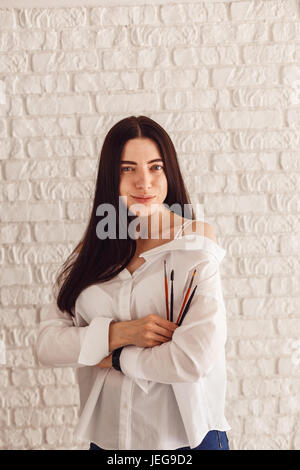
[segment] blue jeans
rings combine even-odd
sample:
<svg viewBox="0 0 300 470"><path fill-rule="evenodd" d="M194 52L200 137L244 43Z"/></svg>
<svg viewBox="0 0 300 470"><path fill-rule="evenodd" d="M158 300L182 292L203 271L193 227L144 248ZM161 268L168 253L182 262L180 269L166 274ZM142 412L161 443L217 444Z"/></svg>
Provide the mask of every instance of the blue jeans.
<svg viewBox="0 0 300 470"><path fill-rule="evenodd" d="M208 432L202 441L198 446L194 448L186 447L175 449L178 450L230 450L227 436L225 431L212 430ZM101 448L95 444L91 442L89 450L106 450Z"/></svg>

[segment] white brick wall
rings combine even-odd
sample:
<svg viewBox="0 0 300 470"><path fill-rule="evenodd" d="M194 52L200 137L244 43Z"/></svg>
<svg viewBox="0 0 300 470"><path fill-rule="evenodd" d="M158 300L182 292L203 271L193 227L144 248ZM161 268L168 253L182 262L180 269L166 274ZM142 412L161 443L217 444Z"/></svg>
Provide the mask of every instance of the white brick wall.
<svg viewBox="0 0 300 470"><path fill-rule="evenodd" d="M223 289L228 312L228 375L227 416L232 428L228 435L232 449L299 449L300 387L300 328L299 311L300 289L300 129L300 5L294 0L199 2L132 2L130 7L122 0L109 7L97 6L97 1L65 1L53 2L52 8L38 7L38 2L3 2L0 11L0 115L1 199L0 296L0 449L76 449L89 447L73 440L73 432L78 416L78 390L73 369L39 368L34 353L37 327L42 310L51 299L51 283L58 268L79 239L86 225L99 153L105 135L114 123L129 115L145 114L161 123L171 135L177 149L185 179L192 194L199 194L204 206L206 220L214 226L219 242L228 252L222 266Z"/></svg>

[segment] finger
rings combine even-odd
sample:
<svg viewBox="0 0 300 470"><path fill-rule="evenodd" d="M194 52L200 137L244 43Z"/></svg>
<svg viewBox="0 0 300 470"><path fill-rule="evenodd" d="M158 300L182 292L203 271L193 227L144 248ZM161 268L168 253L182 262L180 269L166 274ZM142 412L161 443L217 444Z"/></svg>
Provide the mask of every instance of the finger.
<svg viewBox="0 0 300 470"><path fill-rule="evenodd" d="M174 331L172 330L167 329L159 326L157 326L155 332L155 333L161 335L159 336L164 336L170 338L172 337Z"/></svg>
<svg viewBox="0 0 300 470"><path fill-rule="evenodd" d="M171 339L170 337L166 337L158 334L154 334L152 337L153 340L155 341L159 341L161 345L162 342L163 343L170 341Z"/></svg>
<svg viewBox="0 0 300 470"><path fill-rule="evenodd" d="M169 330L175 330L177 327L176 323L171 322L163 318L159 317L158 317L155 319L155 323L162 327L163 327Z"/></svg>
<svg viewBox="0 0 300 470"><path fill-rule="evenodd" d="M167 342L172 340L172 336L157 335L156 337L155 335L155 339L156 339L162 342Z"/></svg>
<svg viewBox="0 0 300 470"><path fill-rule="evenodd" d="M152 342L154 343L150 346L149 347L151 348L155 346L158 346L164 343L161 341L159 342Z"/></svg>

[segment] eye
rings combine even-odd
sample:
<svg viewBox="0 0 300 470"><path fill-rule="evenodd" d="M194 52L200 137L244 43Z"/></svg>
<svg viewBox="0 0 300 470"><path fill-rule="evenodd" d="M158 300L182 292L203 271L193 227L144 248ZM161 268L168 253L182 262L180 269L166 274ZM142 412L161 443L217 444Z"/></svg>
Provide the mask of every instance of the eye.
<svg viewBox="0 0 300 470"><path fill-rule="evenodd" d="M163 169L163 166L158 164L156 165L155 165L151 168L159 167L159 169Z"/></svg>
<svg viewBox="0 0 300 470"><path fill-rule="evenodd" d="M163 166L158 164L151 166L151 169L155 169L155 171L159 171L163 169ZM121 167L121 172L128 172L127 169L132 170L133 168L129 166L125 166Z"/></svg>

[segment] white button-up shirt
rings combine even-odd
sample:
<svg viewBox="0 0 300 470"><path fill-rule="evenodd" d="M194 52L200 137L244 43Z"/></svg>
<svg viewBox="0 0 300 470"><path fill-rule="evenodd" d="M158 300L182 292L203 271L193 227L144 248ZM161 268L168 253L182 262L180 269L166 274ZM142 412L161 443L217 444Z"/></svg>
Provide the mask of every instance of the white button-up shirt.
<svg viewBox="0 0 300 470"><path fill-rule="evenodd" d="M191 233L165 243L141 254L146 262L131 275L126 268L111 280L90 286L82 291L76 301L74 318L58 309L55 302L49 308L45 318L41 320L36 348L37 356L42 365L57 367L76 367L80 394L80 417L74 434L79 440L93 442L105 449L135 450L148 449L154 450L175 449L188 446L196 448L210 430L226 431L230 429L224 414L226 386L225 344L226 340L226 315L218 266L227 252L210 239L196 233ZM170 272L174 269L174 322L178 315L194 269L196 272L191 291L197 285L196 291L188 311L181 325L174 331L172 339L166 343L150 348L141 348L133 345L125 346L120 356L121 372L111 368L103 369L96 365L109 354L109 326L111 321L126 321L141 318L152 312L166 318L164 271L164 260L166 260L170 302Z"/></svg>

